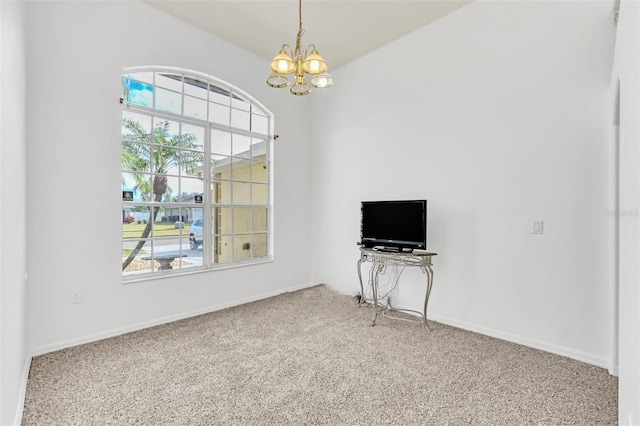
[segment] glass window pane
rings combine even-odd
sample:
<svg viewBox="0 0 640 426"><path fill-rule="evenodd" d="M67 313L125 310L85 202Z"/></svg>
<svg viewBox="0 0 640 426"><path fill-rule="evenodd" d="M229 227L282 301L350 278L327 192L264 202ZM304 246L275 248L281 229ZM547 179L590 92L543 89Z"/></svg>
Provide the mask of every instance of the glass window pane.
<svg viewBox="0 0 640 426"><path fill-rule="evenodd" d="M264 162L253 163L252 178L253 182L260 182L264 183L268 182L268 173L267 164Z"/></svg>
<svg viewBox="0 0 640 426"><path fill-rule="evenodd" d="M150 142L149 136L151 132L151 117L127 111L123 111L123 125L122 129L123 139L128 140Z"/></svg>
<svg viewBox="0 0 640 426"><path fill-rule="evenodd" d="M255 138L251 138L251 150L252 158L255 159L266 160L266 152L267 144L264 139Z"/></svg>
<svg viewBox="0 0 640 426"><path fill-rule="evenodd" d="M227 181L221 181L219 182L212 182L212 192L211 194L213 203L224 204L231 204L231 182Z"/></svg>
<svg viewBox="0 0 640 426"><path fill-rule="evenodd" d="M155 271L163 271L177 269L182 269L183 259L181 254L176 252L174 253L169 253L157 252L150 256L146 256L142 259L147 261L151 263Z"/></svg>
<svg viewBox="0 0 640 426"><path fill-rule="evenodd" d="M233 209L229 207L217 207L213 209L214 213L212 221L212 234L232 234L232 218Z"/></svg>
<svg viewBox="0 0 640 426"><path fill-rule="evenodd" d="M179 260L181 260L180 265L181 269L185 269L202 266L203 264L203 252L202 247L203 246L199 245L200 248L193 249L190 237L185 237L181 239L181 243L182 249L181 254L184 256Z"/></svg>
<svg viewBox="0 0 640 426"><path fill-rule="evenodd" d="M151 201L151 175L149 174L123 172L121 176L122 184L122 190L126 190L133 191L133 201L138 202L145 201Z"/></svg>
<svg viewBox="0 0 640 426"><path fill-rule="evenodd" d="M230 157L214 154L211 157L211 175L212 179L230 179L230 167L231 161Z"/></svg>
<svg viewBox="0 0 640 426"><path fill-rule="evenodd" d="M250 195L251 184L243 182L233 182L232 186L233 190L233 195L232 202L235 204L251 204L251 193Z"/></svg>
<svg viewBox="0 0 640 426"><path fill-rule="evenodd" d="M223 105L227 107L230 105L230 93L223 89L213 86L210 87L209 100L211 101ZM228 108L224 108L227 110L228 112Z"/></svg>
<svg viewBox="0 0 640 426"><path fill-rule="evenodd" d="M125 206L123 209L123 232L122 236L124 241L134 242L131 244L124 244L123 247L133 249L139 240L143 239L150 235L151 227L147 227L150 216L150 209L146 206Z"/></svg>
<svg viewBox="0 0 640 426"><path fill-rule="evenodd" d="M231 106L234 108L244 111L250 111L251 105L251 104L243 99L238 97L234 95L231 100Z"/></svg>
<svg viewBox="0 0 640 426"><path fill-rule="evenodd" d="M202 179L203 177L204 158L204 154L201 152L185 151L181 151L180 156L180 174L183 176L191 176L196 177Z"/></svg>
<svg viewBox="0 0 640 426"><path fill-rule="evenodd" d="M252 215L251 208L245 207L247 208L234 208L234 233L246 233L251 232L252 228Z"/></svg>
<svg viewBox="0 0 640 426"><path fill-rule="evenodd" d="M202 249L209 239L206 236L205 226L203 214L203 208L190 208L188 212L186 233L188 231L188 249L192 251L189 253L190 257L196 257L202 266ZM182 249L185 249L184 244Z"/></svg>
<svg viewBox="0 0 640 426"><path fill-rule="evenodd" d="M181 227L181 225L175 225L176 222L188 222L189 218L189 212L188 208L176 205L172 206L161 207L155 222L167 222L163 226L164 235L175 235L182 234L186 235L188 231L188 228ZM179 230L177 232L172 231L171 228Z"/></svg>
<svg viewBox="0 0 640 426"><path fill-rule="evenodd" d="M153 87L151 83L143 81L144 76L138 75L134 77L125 76L122 81L123 87L123 98L128 104L139 105L147 107L153 107Z"/></svg>
<svg viewBox="0 0 640 426"><path fill-rule="evenodd" d="M229 156L231 156L231 135L230 133L217 130L211 130L211 152L214 154L219 154Z"/></svg>
<svg viewBox="0 0 640 426"><path fill-rule="evenodd" d="M251 131L264 134L269 134L268 121L267 117L255 114L251 114Z"/></svg>
<svg viewBox="0 0 640 426"><path fill-rule="evenodd" d="M162 218L157 218L153 225L153 229L152 236L155 238L154 243L156 246L156 250L164 250L162 251L172 250L177 251L179 241L175 237L182 237L184 226L185 212L178 209L173 209L167 206L166 210L169 212L176 212L176 221L162 221Z"/></svg>
<svg viewBox="0 0 640 426"><path fill-rule="evenodd" d="M268 185L257 183L253 183L252 186L252 200L253 204L259 204L268 205Z"/></svg>
<svg viewBox="0 0 640 426"><path fill-rule="evenodd" d="M183 253L180 253L179 257L177 257L172 261L170 263L171 268L174 269L184 269L189 267L189 265L186 259L187 254ZM163 259L164 261L169 260L167 259ZM166 254L165 257L167 256Z"/></svg>
<svg viewBox="0 0 640 426"><path fill-rule="evenodd" d="M153 142L157 145L176 147L180 146L180 123L175 121L158 118L156 117L154 120Z"/></svg>
<svg viewBox="0 0 640 426"><path fill-rule="evenodd" d="M154 229L156 233L156 236L164 237L181 236L187 236L189 231L189 227L187 223L189 222L190 209L186 207L178 205L160 207L154 223ZM177 249L176 244L178 244L177 240L172 239L168 241L164 241L163 246L172 245L172 249Z"/></svg>
<svg viewBox="0 0 640 426"><path fill-rule="evenodd" d="M150 159L151 145L127 141L123 141L122 146L122 153L121 158L123 171L146 172L150 172Z"/></svg>
<svg viewBox="0 0 640 426"><path fill-rule="evenodd" d="M156 88L155 107L156 109L173 113L178 114L182 114L182 95L179 93L167 90L160 88Z"/></svg>
<svg viewBox="0 0 640 426"><path fill-rule="evenodd" d="M186 203L196 203L196 199L195 196L197 195L201 196L204 191L204 181L200 179L192 178L187 178L183 177L181 180L181 189L180 187L181 194L180 198L181 202Z"/></svg>
<svg viewBox="0 0 640 426"><path fill-rule="evenodd" d="M228 235L215 236L213 240L214 241L212 253L212 262L215 264L233 262L233 249L232 236Z"/></svg>
<svg viewBox="0 0 640 426"><path fill-rule="evenodd" d="M247 260L251 258L251 246L252 238L250 234L248 235L236 235L234 238L234 261L238 261Z"/></svg>
<svg viewBox="0 0 640 426"><path fill-rule="evenodd" d="M263 231L267 231L267 208L253 208L253 231L256 232Z"/></svg>
<svg viewBox="0 0 640 426"><path fill-rule="evenodd" d="M227 126L229 125L230 115L230 108L219 104L210 102L209 105L209 121Z"/></svg>
<svg viewBox="0 0 640 426"><path fill-rule="evenodd" d="M223 155L213 154L211 156L211 162L212 167L218 166L222 167L224 162L228 162L230 161L229 157Z"/></svg>
<svg viewBox="0 0 640 426"><path fill-rule="evenodd" d="M243 135L233 134L232 146L233 148L231 153L235 156L240 156L246 158L250 158L251 154L251 138Z"/></svg>
<svg viewBox="0 0 640 426"><path fill-rule="evenodd" d="M142 248L123 271L123 276L152 272L152 263L149 261L142 260L142 258L147 256L151 248L151 240L144 240L144 244ZM136 240L127 240L123 241L122 252L122 257L123 265L132 253L138 242L137 238Z"/></svg>
<svg viewBox="0 0 640 426"><path fill-rule="evenodd" d="M253 257L256 258L266 257L268 252L267 241L267 233L263 234L253 234Z"/></svg>
<svg viewBox="0 0 640 426"><path fill-rule="evenodd" d="M204 135L205 129L202 127L182 123L181 126L181 147L199 151L204 151Z"/></svg>
<svg viewBox="0 0 640 426"><path fill-rule="evenodd" d="M232 160L232 180L236 180L251 181L251 161L241 158L233 157Z"/></svg>
<svg viewBox="0 0 640 426"><path fill-rule="evenodd" d="M231 109L231 126L237 128L245 130L250 130L250 113L236 109Z"/></svg>
<svg viewBox="0 0 640 426"><path fill-rule="evenodd" d="M250 164L249 160L245 160L244 158L231 157L231 180L244 180L248 181L250 175L249 164Z"/></svg>
<svg viewBox="0 0 640 426"><path fill-rule="evenodd" d="M203 216L204 212L203 208L188 208L188 217L187 221L191 224L197 220L200 219L197 225L203 228L204 228L204 224L201 222L204 220Z"/></svg>
<svg viewBox="0 0 640 426"><path fill-rule="evenodd" d="M165 174L155 174L153 178L153 192L155 201L168 202L175 202L174 199L179 193L179 178L175 176L169 176Z"/></svg>
<svg viewBox="0 0 640 426"><path fill-rule="evenodd" d="M153 150L152 155L152 167L156 174L161 175L178 175L179 173L180 150L176 148L165 146L156 145Z"/></svg>
<svg viewBox="0 0 640 426"><path fill-rule="evenodd" d="M182 76L177 74L165 73L156 73L155 78L155 86L169 89L176 92L183 92L182 80Z"/></svg>
<svg viewBox="0 0 640 426"><path fill-rule="evenodd" d="M262 110L260 106L256 104L252 104L251 112L255 114L260 115L266 117L267 115L267 113Z"/></svg>
<svg viewBox="0 0 640 426"><path fill-rule="evenodd" d="M184 100L184 115L196 118L203 120L207 120L207 102L204 100L189 96L185 95Z"/></svg>
<svg viewBox="0 0 640 426"><path fill-rule="evenodd" d="M128 73L123 76L132 79L152 85L153 85L153 72L138 72L136 73Z"/></svg>
<svg viewBox="0 0 640 426"><path fill-rule="evenodd" d="M208 84L205 82L192 77L184 76L184 90L185 94L206 100L208 96Z"/></svg>

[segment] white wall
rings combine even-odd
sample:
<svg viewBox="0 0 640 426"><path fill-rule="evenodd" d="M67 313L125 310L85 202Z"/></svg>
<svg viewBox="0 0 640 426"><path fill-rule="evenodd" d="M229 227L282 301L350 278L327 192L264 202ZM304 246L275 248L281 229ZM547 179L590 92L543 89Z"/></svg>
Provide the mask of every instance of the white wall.
<svg viewBox="0 0 640 426"><path fill-rule="evenodd" d="M0 425L18 424L22 411L22 403L29 362L29 352L27 347L26 265L26 139L25 114L26 103L25 56L25 33L24 2L4 2L0 3L0 402Z"/></svg>
<svg viewBox="0 0 640 426"><path fill-rule="evenodd" d="M640 4L636 1L622 1L620 9L620 16L616 40L616 48L612 86L614 90L620 83L620 106L619 110L620 140L620 160L619 179L620 183L619 248L620 257L619 272L619 421L620 425L640 425L640 271L639 266L640 248L640 150Z"/></svg>
<svg viewBox="0 0 640 426"><path fill-rule="evenodd" d="M310 263L304 249L309 245L310 229L309 173L306 166L310 148L309 102L269 88L263 83L269 73L268 60L181 22L141 2L82 2L54 1L29 3L28 81L29 85L28 201L29 317L30 347L39 353L170 319L234 304L310 284ZM275 143L275 259L272 263L125 285L121 284L120 161L120 80L123 67L140 65L162 65L186 68L209 74L239 87L260 101L275 114L276 132L280 137ZM72 290L83 291L83 303L71 304ZM92 220L76 221L78 211L89 212Z"/></svg>
<svg viewBox="0 0 640 426"><path fill-rule="evenodd" d="M469 5L334 72L336 84L329 94L315 98L312 149L313 234L314 248L313 279L354 295L359 288L356 270L360 200L428 198L428 248L438 253L434 265L435 279L428 312L433 319L562 354L608 368L610 364L611 242L613 237L610 224L612 164L608 96L613 50L612 2L505 2L479 1ZM406 270L395 304L420 310L425 278L416 270ZM544 235L532 235L532 221L544 220Z"/></svg>

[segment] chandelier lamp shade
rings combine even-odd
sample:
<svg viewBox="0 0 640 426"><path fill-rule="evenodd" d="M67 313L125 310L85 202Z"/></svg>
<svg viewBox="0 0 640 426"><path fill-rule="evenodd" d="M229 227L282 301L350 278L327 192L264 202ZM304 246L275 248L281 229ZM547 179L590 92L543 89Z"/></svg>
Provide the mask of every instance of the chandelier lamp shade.
<svg viewBox="0 0 640 426"><path fill-rule="evenodd" d="M294 84L289 90L291 94L301 96L310 93L313 87L318 88L327 88L332 86L334 82L331 76L326 72L328 67L324 60L319 54L314 44L310 44L303 52L301 48L301 40L304 30L302 27L302 0L299 0L299 28L296 40L295 49L292 49L290 45L284 44L279 52L274 58L270 64L270 68L272 73L266 81L267 85L274 88L282 88L290 86L289 74L294 74Z"/></svg>

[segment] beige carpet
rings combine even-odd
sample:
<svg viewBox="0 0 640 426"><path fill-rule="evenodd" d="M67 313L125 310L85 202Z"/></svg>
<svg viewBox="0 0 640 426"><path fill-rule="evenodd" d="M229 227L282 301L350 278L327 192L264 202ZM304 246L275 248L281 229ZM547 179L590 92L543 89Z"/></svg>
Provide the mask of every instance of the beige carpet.
<svg viewBox="0 0 640 426"><path fill-rule="evenodd" d="M23 425L484 425L613 425L617 423L617 379L602 369L562 357L432 322L431 333L419 324L380 318L375 328L370 326L372 307L358 308L353 298L338 294L323 285L308 289L38 357L33 360L27 388Z"/></svg>

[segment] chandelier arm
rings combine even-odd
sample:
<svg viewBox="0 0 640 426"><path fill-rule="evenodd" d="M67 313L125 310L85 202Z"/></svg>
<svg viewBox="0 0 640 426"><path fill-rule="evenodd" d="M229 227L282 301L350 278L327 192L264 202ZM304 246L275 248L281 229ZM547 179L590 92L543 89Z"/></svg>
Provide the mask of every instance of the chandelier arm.
<svg viewBox="0 0 640 426"><path fill-rule="evenodd" d="M288 55L293 58L293 51L292 47L288 44L286 44L286 43L282 45L282 50L284 50L288 49Z"/></svg>
<svg viewBox="0 0 640 426"><path fill-rule="evenodd" d="M309 44L306 48L304 52L304 57L306 58L308 55L310 49L315 50L317 50L314 44Z"/></svg>

